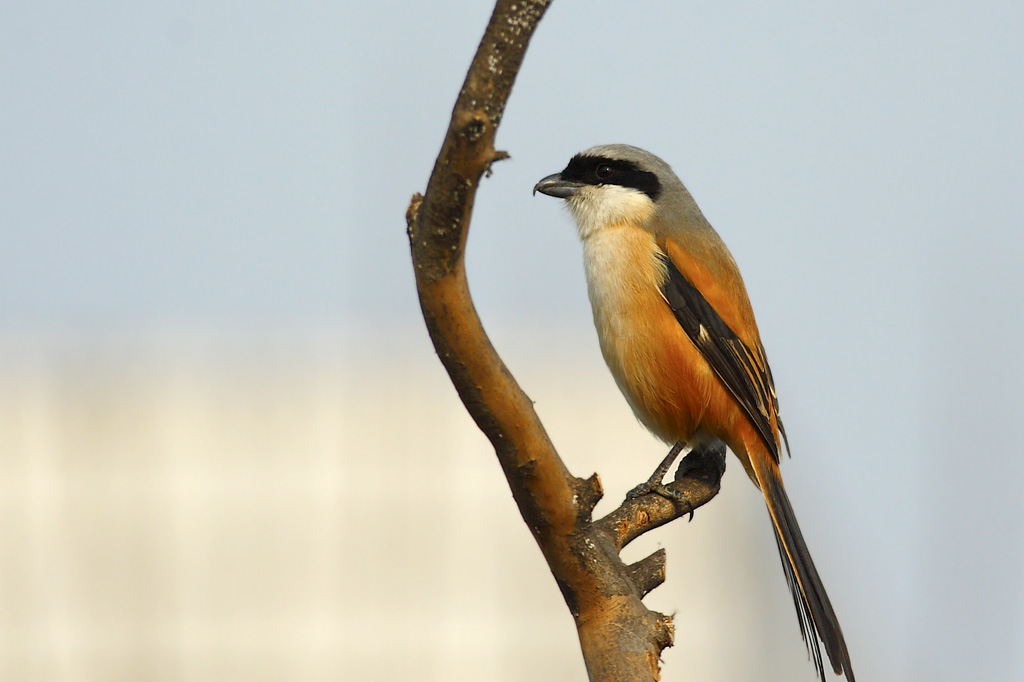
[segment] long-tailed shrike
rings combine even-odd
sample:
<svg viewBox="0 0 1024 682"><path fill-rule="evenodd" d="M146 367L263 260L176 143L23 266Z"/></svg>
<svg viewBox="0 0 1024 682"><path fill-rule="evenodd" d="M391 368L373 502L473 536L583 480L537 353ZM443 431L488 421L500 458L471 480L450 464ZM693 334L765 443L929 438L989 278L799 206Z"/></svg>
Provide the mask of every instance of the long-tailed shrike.
<svg viewBox="0 0 1024 682"><path fill-rule="evenodd" d="M802 633L820 676L825 678L819 638L835 672L855 682L841 627L807 548L780 476L780 448L786 439L772 377L746 290L737 266L725 244L705 218L687 189L664 161L645 150L625 145L597 146L575 155L562 172L543 178L534 190L566 200L582 240L589 297L603 355L618 385L639 420L657 436L675 447L647 486L666 495L661 479L684 444L696 449L730 447L765 497Z"/></svg>

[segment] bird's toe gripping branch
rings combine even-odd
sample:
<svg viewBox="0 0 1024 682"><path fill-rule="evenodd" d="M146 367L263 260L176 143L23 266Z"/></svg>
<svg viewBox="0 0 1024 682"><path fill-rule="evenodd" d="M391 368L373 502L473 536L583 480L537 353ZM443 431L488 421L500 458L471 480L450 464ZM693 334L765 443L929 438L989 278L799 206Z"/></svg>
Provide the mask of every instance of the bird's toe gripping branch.
<svg viewBox="0 0 1024 682"><path fill-rule="evenodd" d="M659 486L667 491L667 495L655 490L628 496L618 508L604 517L593 522L595 528L606 535L619 551L639 536L686 514L710 501L720 491L720 482L725 470L724 446L700 447L683 458L672 482L664 484L660 481L672 463L671 460L661 473L655 472ZM642 597L665 580L665 550L659 551L627 567L628 575ZM675 454L670 453L673 461L681 448L674 448ZM686 504L679 504L678 499L686 500Z"/></svg>

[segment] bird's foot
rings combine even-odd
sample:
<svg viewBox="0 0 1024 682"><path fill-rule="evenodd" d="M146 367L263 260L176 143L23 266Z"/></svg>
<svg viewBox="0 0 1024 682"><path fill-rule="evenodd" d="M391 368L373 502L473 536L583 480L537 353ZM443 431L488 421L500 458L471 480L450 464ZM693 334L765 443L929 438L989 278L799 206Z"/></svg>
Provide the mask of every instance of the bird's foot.
<svg viewBox="0 0 1024 682"><path fill-rule="evenodd" d="M627 501L652 493L657 494L680 506L687 510L692 521L694 508L691 502L683 492L667 488L663 481L665 475L675 461L685 444L682 440L674 445L666 457L647 481L631 489L626 496Z"/></svg>
<svg viewBox="0 0 1024 682"><path fill-rule="evenodd" d="M627 493L626 498L631 500L651 493L655 493L684 508L686 513L688 513L691 521L694 513L694 506L684 492L668 488L664 483L658 482L647 481L633 488Z"/></svg>

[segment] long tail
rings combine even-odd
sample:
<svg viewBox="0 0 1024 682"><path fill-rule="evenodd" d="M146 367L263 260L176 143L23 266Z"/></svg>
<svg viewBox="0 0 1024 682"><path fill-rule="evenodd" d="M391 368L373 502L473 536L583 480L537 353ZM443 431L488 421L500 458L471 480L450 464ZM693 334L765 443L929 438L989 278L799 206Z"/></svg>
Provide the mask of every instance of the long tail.
<svg viewBox="0 0 1024 682"><path fill-rule="evenodd" d="M849 682L855 682L849 655L839 622L800 531L795 514L785 490L777 464L766 457L751 457L754 469L770 513L784 570L793 598L803 639L814 662L821 680L825 680L824 667L819 640L824 644L825 651L835 673L846 677Z"/></svg>

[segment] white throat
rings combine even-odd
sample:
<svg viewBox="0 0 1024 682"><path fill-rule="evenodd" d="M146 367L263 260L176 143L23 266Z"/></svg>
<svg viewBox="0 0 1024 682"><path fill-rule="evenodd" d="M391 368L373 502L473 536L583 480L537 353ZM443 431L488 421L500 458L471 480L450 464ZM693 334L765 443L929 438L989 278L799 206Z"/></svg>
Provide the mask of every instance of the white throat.
<svg viewBox="0 0 1024 682"><path fill-rule="evenodd" d="M598 185L583 187L566 201L575 221L580 239L585 241L592 235L605 228L626 223L645 225L656 209L654 202L645 194L638 190L617 185Z"/></svg>

